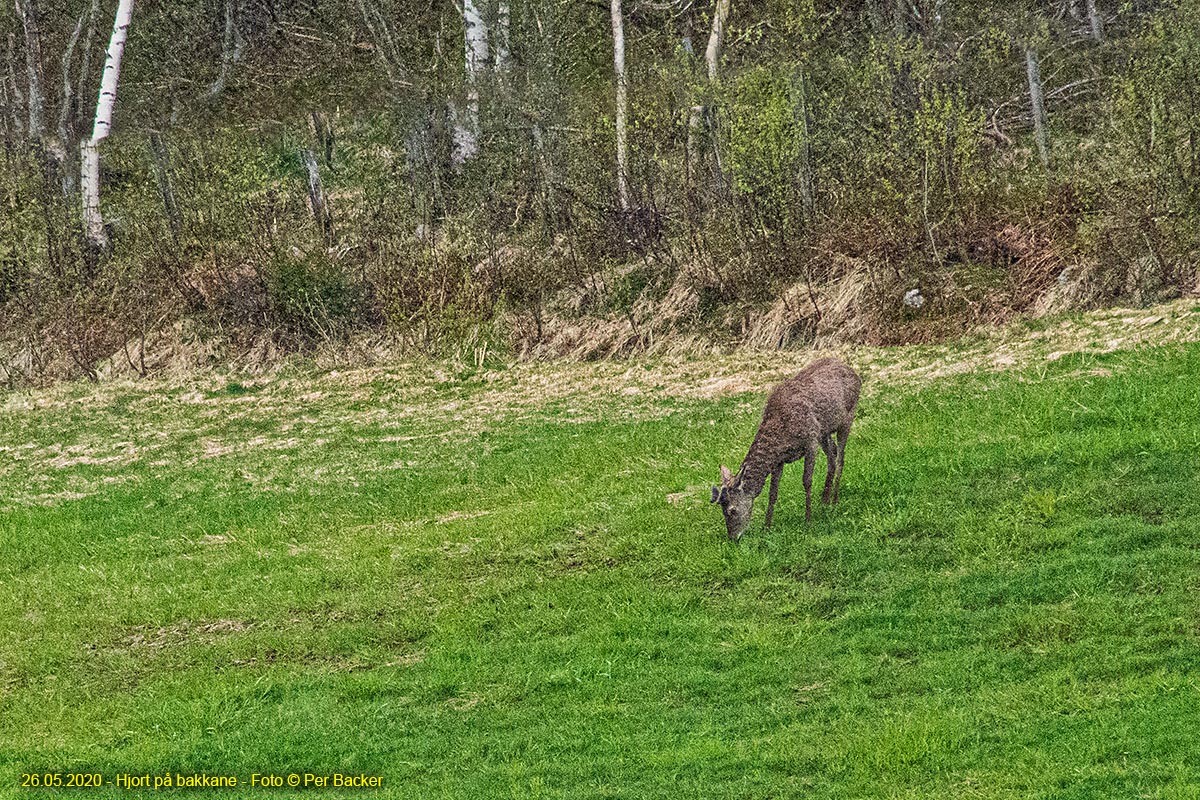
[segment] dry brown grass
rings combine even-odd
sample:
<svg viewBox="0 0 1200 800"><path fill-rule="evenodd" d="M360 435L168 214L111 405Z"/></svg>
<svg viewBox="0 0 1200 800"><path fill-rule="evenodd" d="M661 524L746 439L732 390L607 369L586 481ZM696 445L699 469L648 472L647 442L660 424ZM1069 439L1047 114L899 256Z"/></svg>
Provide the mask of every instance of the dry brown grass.
<svg viewBox="0 0 1200 800"><path fill-rule="evenodd" d="M745 396L750 405L767 389L817 357L836 354L863 374L865 398L966 373L1027 370L1074 353L1102 353L1177 342L1200 341L1200 305L1184 300L1145 309L1114 309L989 329L957 342L903 347L838 346L790 350L664 353L638 360L515 362L500 368L458 372L460 365L432 362L367 366L314 373L288 368L251 376L205 371L172 374L152 380L109 379L98 384L64 383L32 392L9 392L0 399L0 412L12 419L52 420L83 414L117 428L63 426L60 442L32 441L13 428L0 443L0 479L10 486L5 504L12 506L53 504L99 492L109 483L142 480L130 465L187 466L223 460L258 491L310 491L315 485L354 485L367 473L410 469L444 442L475 435L500 421L534 420L553 405L556 418L566 422L656 418L673 412L669 401ZM364 445L387 443L387 448L367 447L352 468L297 462L298 449L318 450L328 442L347 442L347 437ZM256 429L252 436L241 432L248 424ZM228 392L233 378L241 389Z"/></svg>

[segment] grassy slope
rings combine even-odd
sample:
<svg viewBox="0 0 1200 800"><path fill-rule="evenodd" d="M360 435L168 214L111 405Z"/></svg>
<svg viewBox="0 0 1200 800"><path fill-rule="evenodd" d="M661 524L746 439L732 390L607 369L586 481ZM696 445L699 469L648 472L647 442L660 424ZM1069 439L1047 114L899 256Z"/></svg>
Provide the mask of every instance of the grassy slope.
<svg viewBox="0 0 1200 800"><path fill-rule="evenodd" d="M1177 344L1098 356L1066 356L1034 371L953 376L895 395L875 387L851 439L842 504L805 527L797 468L786 473L775 530L730 546L705 495L719 459L734 464L753 435L760 399L753 394L711 401L592 395L486 421L455 414L481 387L451 379L425 392L432 419L406 412L403 375L362 385L347 394L307 392L303 381L157 393L149 387L105 395L81 387L52 409L11 402L0 429L5 487L0 540L0 795L15 795L19 768L234 772L306 770L382 773L388 797L1200 797L1200 345Z"/></svg>

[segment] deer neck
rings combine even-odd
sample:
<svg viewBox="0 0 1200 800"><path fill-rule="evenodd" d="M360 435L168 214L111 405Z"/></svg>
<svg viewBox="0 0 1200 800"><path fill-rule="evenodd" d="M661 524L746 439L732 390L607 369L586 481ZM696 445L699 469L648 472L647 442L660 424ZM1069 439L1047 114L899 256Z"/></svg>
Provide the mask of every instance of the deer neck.
<svg viewBox="0 0 1200 800"><path fill-rule="evenodd" d="M756 438L750 449L739 470L739 474L743 490L755 497L762 492L767 479L777 464L777 460L772 457Z"/></svg>

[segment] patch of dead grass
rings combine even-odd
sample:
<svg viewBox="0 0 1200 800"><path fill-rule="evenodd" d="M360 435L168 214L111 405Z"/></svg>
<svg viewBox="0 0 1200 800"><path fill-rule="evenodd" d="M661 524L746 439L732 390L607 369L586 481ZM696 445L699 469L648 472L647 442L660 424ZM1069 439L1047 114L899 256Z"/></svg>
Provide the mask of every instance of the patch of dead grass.
<svg viewBox="0 0 1200 800"><path fill-rule="evenodd" d="M864 375L864 399L966 373L1023 370L1079 353L1101 354L1117 350L1200 340L1200 311L1192 298L1147 309L1107 309L1077 316L982 329L957 342L901 347L835 346L789 351L772 350L714 353L711 343L641 361L521 362L500 369L480 370L461 380L439 364L413 364L339 369L316 375L278 374L239 378L251 393L229 394L229 375L205 373L138 383L120 380L94 385L64 384L33 392L8 393L0 404L11 416L35 415L42 420L97 415L111 428L119 424L119 436L99 428L78 431L78 423L64 422L58 444L29 442L16 425L8 442L0 435L0 478L9 482L8 504L51 504L85 497L103 489L105 476L74 471L81 466L119 477L135 462L163 470L216 458L254 456L256 475L272 474L298 450L309 451L357 429L375 429L353 437L364 445L364 457L342 469L328 465L288 472L290 484L354 483L363 474L411 468L444 442L474 436L498 423L542 419L550 408L560 423L653 419L672 413L670 402L758 396L817 357L832 355L845 359ZM258 425L272 422L274 432L240 436L231 425ZM57 473L70 478L66 485L42 480ZM122 409L114 424L110 408L119 400Z"/></svg>
<svg viewBox="0 0 1200 800"><path fill-rule="evenodd" d="M249 621L230 619L218 619L205 621L182 620L169 626L156 627L152 626L136 626L122 640L127 649L157 649L194 644L212 644L231 635L244 632L256 627L256 623Z"/></svg>

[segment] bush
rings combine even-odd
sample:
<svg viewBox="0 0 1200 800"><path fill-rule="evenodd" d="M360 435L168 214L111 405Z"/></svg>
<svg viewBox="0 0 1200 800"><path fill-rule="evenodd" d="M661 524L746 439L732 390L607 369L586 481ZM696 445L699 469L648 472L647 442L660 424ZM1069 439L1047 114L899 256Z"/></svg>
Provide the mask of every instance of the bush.
<svg viewBox="0 0 1200 800"><path fill-rule="evenodd" d="M266 301L274 331L284 346L303 347L318 342L342 338L352 328L363 325L370 316L365 284L351 282L341 267L323 251L304 253L294 250L277 254L261 272Z"/></svg>

